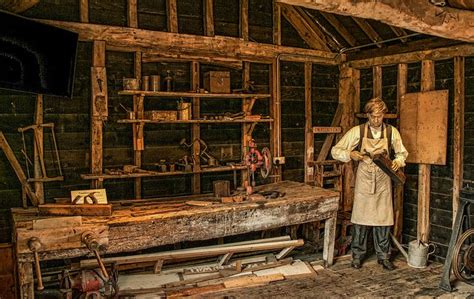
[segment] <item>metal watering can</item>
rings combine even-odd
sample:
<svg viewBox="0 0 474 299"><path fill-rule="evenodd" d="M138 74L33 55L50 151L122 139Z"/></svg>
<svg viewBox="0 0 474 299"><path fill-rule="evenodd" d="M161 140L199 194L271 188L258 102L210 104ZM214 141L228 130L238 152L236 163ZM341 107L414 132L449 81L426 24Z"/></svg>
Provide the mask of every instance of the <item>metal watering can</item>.
<svg viewBox="0 0 474 299"><path fill-rule="evenodd" d="M420 241L416 240L411 241L408 245L408 254L404 249L401 244L397 241L395 237L391 233L392 240L396 246L404 256L406 258L408 266L415 268L426 268L427 264L428 257L435 252L436 248L435 244L431 243L430 244L426 244ZM431 252L429 252L430 245L433 248Z"/></svg>

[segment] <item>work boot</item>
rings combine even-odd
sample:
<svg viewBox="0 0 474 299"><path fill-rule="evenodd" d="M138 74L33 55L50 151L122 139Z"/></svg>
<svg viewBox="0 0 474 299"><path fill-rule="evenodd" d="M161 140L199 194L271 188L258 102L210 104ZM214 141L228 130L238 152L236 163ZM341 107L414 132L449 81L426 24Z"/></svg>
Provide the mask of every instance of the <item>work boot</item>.
<svg viewBox="0 0 474 299"><path fill-rule="evenodd" d="M352 267L356 269L360 269L361 267L361 259L359 258L353 258L351 263L351 267Z"/></svg>
<svg viewBox="0 0 474 299"><path fill-rule="evenodd" d="M378 264L381 264L385 270L391 271L395 269L395 267L392 262L388 259L379 259L378 262Z"/></svg>

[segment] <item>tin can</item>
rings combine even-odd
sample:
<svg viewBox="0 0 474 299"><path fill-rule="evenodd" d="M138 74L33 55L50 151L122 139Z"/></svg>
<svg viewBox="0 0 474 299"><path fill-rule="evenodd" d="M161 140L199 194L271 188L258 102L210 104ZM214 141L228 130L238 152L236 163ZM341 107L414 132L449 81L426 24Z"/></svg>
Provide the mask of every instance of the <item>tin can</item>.
<svg viewBox="0 0 474 299"><path fill-rule="evenodd" d="M149 89L150 77L148 76L143 76L142 79L142 90L144 91L148 91Z"/></svg>
<svg viewBox="0 0 474 299"><path fill-rule="evenodd" d="M192 119L192 114L191 103L185 102L178 102L178 116L180 120L188 120Z"/></svg>
<svg viewBox="0 0 474 299"><path fill-rule="evenodd" d="M160 91L160 76L158 75L152 75L150 76L151 84L151 91Z"/></svg>

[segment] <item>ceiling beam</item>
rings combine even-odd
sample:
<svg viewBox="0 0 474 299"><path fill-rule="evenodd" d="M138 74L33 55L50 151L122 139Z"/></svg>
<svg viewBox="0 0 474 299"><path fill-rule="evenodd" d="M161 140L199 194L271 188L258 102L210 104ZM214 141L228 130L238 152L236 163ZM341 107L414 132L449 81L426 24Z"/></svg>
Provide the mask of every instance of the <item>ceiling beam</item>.
<svg viewBox="0 0 474 299"><path fill-rule="evenodd" d="M348 31L345 27L337 18L334 14L327 13L322 11L320 11L320 13L334 28L344 39L348 44L352 47L356 46L357 42L353 35Z"/></svg>
<svg viewBox="0 0 474 299"><path fill-rule="evenodd" d="M452 39L456 39L468 42L474 42L474 12L444 7L438 7L431 4L425 0L389 0L367 1L339 0L277 0L281 3L302 6L313 9L339 14L377 20L390 25L408 29L413 31L437 36Z"/></svg>
<svg viewBox="0 0 474 299"><path fill-rule="evenodd" d="M280 55L282 60L301 61L312 61L323 64L336 65L346 58L342 55L325 51L275 45L244 41L239 38L219 36L212 37L196 35L184 34L114 26L36 19L36 21L51 25L78 33L80 41L88 41L101 40L105 41L109 50L128 52L142 51L146 53L165 51L169 54L182 55L200 55L204 57L235 58L234 59L269 63Z"/></svg>
<svg viewBox="0 0 474 299"><path fill-rule="evenodd" d="M330 51L330 49L326 43L324 39L321 38L318 34L306 21L296 10L294 7L287 5L281 5L281 10L282 14L294 28L298 33L303 40L313 49L321 50Z"/></svg>
<svg viewBox="0 0 474 299"><path fill-rule="evenodd" d="M406 31L404 29L397 27L393 26L389 26L391 30L395 33L397 37L402 37L407 35ZM406 43L407 42L407 38L406 37L404 38L400 38L400 40L402 43Z"/></svg>
<svg viewBox="0 0 474 299"><path fill-rule="evenodd" d="M342 47L339 41L334 37L332 35L316 18L302 7L295 7L296 11L297 11L301 18L303 18L310 28L312 28L321 39L324 40L327 45L333 50L339 51Z"/></svg>
<svg viewBox="0 0 474 299"><path fill-rule="evenodd" d="M0 0L0 9L1 9L15 13L19 13L23 12L39 3L40 0Z"/></svg>
<svg viewBox="0 0 474 299"><path fill-rule="evenodd" d="M383 40L380 36L366 20L355 17L351 17L354 21L362 30L369 38L373 43L376 43L376 46L380 48L383 46L380 42Z"/></svg>

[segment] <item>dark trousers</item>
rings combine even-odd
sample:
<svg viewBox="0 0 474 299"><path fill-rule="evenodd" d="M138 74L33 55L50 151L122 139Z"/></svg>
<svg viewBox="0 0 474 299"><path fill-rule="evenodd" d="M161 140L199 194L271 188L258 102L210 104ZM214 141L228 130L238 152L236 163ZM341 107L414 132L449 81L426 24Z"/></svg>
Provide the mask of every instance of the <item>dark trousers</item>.
<svg viewBox="0 0 474 299"><path fill-rule="evenodd" d="M352 241L351 243L352 257L355 258L363 259L367 252L367 239L370 228L373 228L374 245L378 260L379 259L389 259L390 255L390 239L389 241L390 226L368 226L353 224L352 229Z"/></svg>

